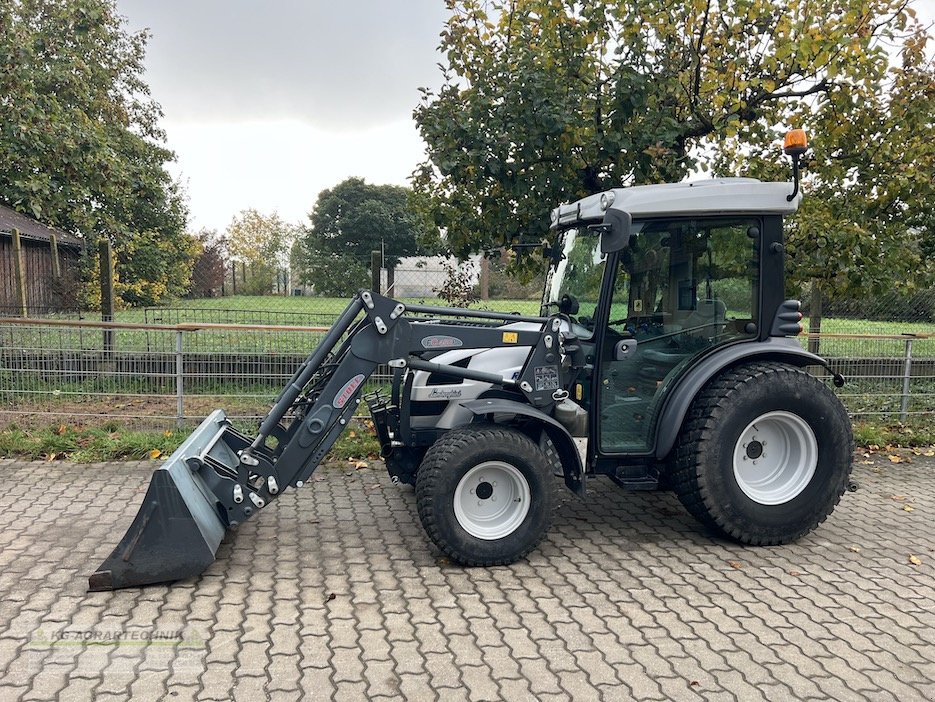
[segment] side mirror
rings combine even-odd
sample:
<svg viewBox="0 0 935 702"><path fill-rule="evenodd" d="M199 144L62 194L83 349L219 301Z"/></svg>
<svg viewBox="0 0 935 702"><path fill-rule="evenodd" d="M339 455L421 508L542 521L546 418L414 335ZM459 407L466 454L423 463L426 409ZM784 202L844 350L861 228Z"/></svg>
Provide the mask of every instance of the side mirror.
<svg viewBox="0 0 935 702"><path fill-rule="evenodd" d="M603 223L599 227L601 231L601 253L608 254L625 249L629 242L632 219L629 213L618 209L608 209L605 213Z"/></svg>

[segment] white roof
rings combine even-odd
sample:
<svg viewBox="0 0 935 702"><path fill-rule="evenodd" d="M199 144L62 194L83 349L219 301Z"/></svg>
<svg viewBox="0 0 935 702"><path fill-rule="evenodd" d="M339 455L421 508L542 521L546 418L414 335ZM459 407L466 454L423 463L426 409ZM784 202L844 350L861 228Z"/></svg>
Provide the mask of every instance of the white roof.
<svg viewBox="0 0 935 702"><path fill-rule="evenodd" d="M564 204L552 211L552 225L556 226L584 220L601 220L607 207L628 212L634 219L652 216L676 216L742 213L791 214L797 209L801 196L801 191L791 202L786 199L792 192L793 184L784 182L764 182L751 178L722 178L682 183L636 186L613 189L584 198L574 203Z"/></svg>

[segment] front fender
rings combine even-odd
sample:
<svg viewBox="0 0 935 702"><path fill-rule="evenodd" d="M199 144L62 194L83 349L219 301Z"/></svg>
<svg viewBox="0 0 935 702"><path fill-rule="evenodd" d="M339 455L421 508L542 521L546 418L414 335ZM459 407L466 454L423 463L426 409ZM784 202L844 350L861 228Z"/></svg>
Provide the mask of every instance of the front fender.
<svg viewBox="0 0 935 702"><path fill-rule="evenodd" d="M486 398L458 403L477 417L497 415L514 415L538 421L555 447L561 462L566 486L577 495L583 496L585 492L581 460L574 440L562 424L552 417L533 407L513 400L497 398Z"/></svg>
<svg viewBox="0 0 935 702"><path fill-rule="evenodd" d="M820 365L831 371L827 360L803 349L796 339L785 337L770 337L760 342L738 344L721 349L692 368L677 381L664 402L657 426L655 456L659 460L665 459L673 448L688 410L698 393L705 384L726 368L742 362L760 360L781 362L802 367L810 365Z"/></svg>

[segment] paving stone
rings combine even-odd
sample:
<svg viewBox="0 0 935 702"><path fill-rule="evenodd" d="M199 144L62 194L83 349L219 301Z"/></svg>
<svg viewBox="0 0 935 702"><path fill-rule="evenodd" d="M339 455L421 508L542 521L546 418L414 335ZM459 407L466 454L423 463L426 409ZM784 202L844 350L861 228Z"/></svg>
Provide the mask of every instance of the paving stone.
<svg viewBox="0 0 935 702"><path fill-rule="evenodd" d="M884 458L857 464L855 478L862 484L815 533L794 544L762 550L713 540L687 516L671 494L624 493L608 482L592 482L586 503L563 495L553 531L527 559L511 566L468 570L440 562L419 528L412 489L393 486L383 472L323 468L303 490L288 492L221 546L217 560L199 580L113 593L85 593L87 564L103 559L135 513L154 463L98 464L92 468L104 490L94 501L83 487L89 467L0 460L13 491L0 496L0 700L273 700L556 700L755 700L760 699L935 700L935 556L919 546L934 543L935 461L915 456L912 464L892 464ZM182 631L184 645L95 641L80 638L148 631ZM916 511L906 515L891 495L910 495ZM908 563L909 552L920 556L921 567ZM25 493L42 498L26 504Z"/></svg>

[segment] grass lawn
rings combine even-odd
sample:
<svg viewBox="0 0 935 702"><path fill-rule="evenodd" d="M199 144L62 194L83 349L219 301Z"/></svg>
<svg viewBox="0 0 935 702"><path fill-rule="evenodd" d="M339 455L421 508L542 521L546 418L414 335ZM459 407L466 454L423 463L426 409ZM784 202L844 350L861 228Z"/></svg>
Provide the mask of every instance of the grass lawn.
<svg viewBox="0 0 935 702"><path fill-rule="evenodd" d="M172 319L176 317L183 321L223 321L228 318L232 323L263 324L270 320L274 323L316 326L318 321L300 321L304 318L311 320L337 317L347 306L349 298L327 297L265 296L245 296L240 295L220 298L192 299L180 300L166 307L164 312L157 308L124 310L117 313L117 321L141 323L161 319L166 321L160 323L176 323ZM517 312L528 315L537 315L539 311L539 300L489 300L472 304L471 309L483 309L508 313ZM446 301L435 298L403 298L402 303L447 306ZM297 321L287 321L292 317Z"/></svg>
<svg viewBox="0 0 935 702"><path fill-rule="evenodd" d="M348 299L330 297L249 296L238 295L221 298L180 300L164 308L133 309L117 311L117 322L169 325L180 323L214 323L313 326L328 326L346 306ZM186 332L183 339L185 351L190 353L281 354L307 354L321 338L321 333L278 331L274 332L202 330L197 332ZM0 329L0 347L40 350L97 350L102 348L103 331L95 329L82 329L8 326ZM935 334L935 324L872 321L855 319L825 318L822 324L822 332L828 334ZM171 331L147 330L119 330L114 332L116 350L125 352L175 354L176 334ZM903 356L905 349L901 341L829 340L822 343L822 352L832 356L883 357ZM488 300L474 304L471 308L535 315L539 312L539 300ZM913 354L918 357L935 357L935 340L916 342ZM430 298L403 300L411 304L443 305L445 301ZM93 321L99 318L92 313L86 313L82 318ZM802 324L807 330L808 318Z"/></svg>

